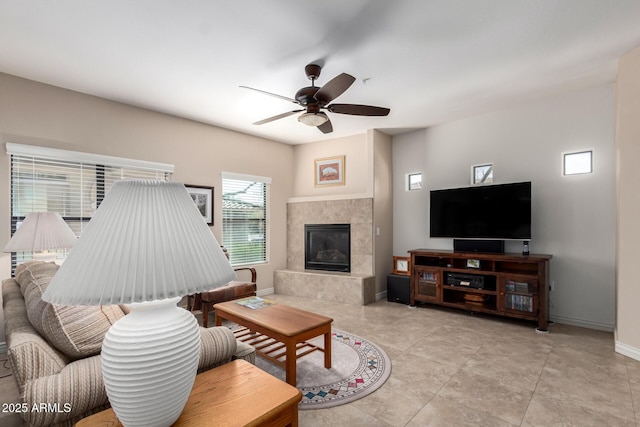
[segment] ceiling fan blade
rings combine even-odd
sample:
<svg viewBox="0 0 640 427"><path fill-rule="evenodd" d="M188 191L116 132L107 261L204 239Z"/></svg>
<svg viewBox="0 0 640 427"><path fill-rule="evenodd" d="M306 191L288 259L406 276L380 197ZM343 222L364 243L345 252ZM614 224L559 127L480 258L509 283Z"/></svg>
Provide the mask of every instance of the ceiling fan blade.
<svg viewBox="0 0 640 427"><path fill-rule="evenodd" d="M342 94L352 85L356 78L346 73L342 73L331 80L323 86L316 92L315 97L316 100L323 105L325 105Z"/></svg>
<svg viewBox="0 0 640 427"><path fill-rule="evenodd" d="M258 89L253 88L246 86L242 86L241 84L240 88L243 88L255 91L264 94L275 97L280 99L298 104L300 103L295 99L280 95L265 91Z"/></svg>
<svg viewBox="0 0 640 427"><path fill-rule="evenodd" d="M388 108L355 104L332 104L326 107L329 111L335 113L344 114L366 116L387 116L391 110Z"/></svg>
<svg viewBox="0 0 640 427"><path fill-rule="evenodd" d="M333 129L332 124L330 120L327 120L326 122L316 127L325 134L327 134L333 132Z"/></svg>
<svg viewBox="0 0 640 427"><path fill-rule="evenodd" d="M303 111L305 110L294 110L292 111L286 112L281 114L264 119L254 123L252 124L256 125L261 125L267 123L284 118L299 112Z"/></svg>

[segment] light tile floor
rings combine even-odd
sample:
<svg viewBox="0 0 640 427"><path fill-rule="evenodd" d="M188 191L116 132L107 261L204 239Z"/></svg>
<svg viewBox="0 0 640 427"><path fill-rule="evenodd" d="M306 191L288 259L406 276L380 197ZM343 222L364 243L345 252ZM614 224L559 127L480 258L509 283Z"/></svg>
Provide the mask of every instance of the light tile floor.
<svg viewBox="0 0 640 427"><path fill-rule="evenodd" d="M549 334L537 334L533 323L476 314L430 306L411 308L406 305L381 301L362 307L357 307L272 294L266 298L333 317L335 327L370 339L386 350L392 362L392 375L383 387L365 398L340 407L299 412L301 426L482 426L637 426L640 421L640 362L614 352L613 334L559 324L551 325Z"/></svg>
<svg viewBox="0 0 640 427"><path fill-rule="evenodd" d="M637 426L640 422L640 362L614 352L613 334L559 324L551 325L549 334L536 333L533 324L430 306L411 308L402 304L381 301L365 306L354 306L269 294L268 299L333 317L335 327L370 339L385 349L392 361L392 373L389 379L379 390L364 398L346 405L327 409L300 411L300 426L412 426ZM17 400L17 389L0 378L0 403ZM21 425L14 417L2 417L0 425Z"/></svg>

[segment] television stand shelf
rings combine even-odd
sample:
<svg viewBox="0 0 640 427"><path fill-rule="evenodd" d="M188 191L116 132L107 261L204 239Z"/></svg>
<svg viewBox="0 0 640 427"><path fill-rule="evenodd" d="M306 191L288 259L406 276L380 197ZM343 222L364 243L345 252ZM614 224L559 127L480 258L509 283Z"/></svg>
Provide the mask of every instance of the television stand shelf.
<svg viewBox="0 0 640 427"><path fill-rule="evenodd" d="M416 249L409 251L411 258L411 284L410 303L413 307L418 302L422 302L521 319L536 321L538 331L547 332L548 322L548 304L549 262L553 255L537 254L524 255L510 253L502 254L467 252L458 252L443 250Z"/></svg>

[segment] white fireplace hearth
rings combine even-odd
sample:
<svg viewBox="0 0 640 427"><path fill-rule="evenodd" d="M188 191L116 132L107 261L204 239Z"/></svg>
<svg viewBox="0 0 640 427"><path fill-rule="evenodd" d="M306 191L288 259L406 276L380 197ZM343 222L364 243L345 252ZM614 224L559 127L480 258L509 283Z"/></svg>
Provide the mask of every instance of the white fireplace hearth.
<svg viewBox="0 0 640 427"><path fill-rule="evenodd" d="M311 299L357 305L365 305L375 301L375 277L371 276L349 273L326 272L311 270L302 271L288 270L276 270L274 274L275 289L277 294L290 295Z"/></svg>

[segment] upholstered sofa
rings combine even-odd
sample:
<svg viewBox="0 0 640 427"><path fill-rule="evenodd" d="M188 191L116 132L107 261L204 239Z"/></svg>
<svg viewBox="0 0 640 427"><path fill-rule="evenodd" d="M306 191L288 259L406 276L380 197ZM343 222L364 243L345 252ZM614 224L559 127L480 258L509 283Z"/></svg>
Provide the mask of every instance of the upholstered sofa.
<svg viewBox="0 0 640 427"><path fill-rule="evenodd" d="M55 264L35 261L22 264L16 269L15 278L7 279L2 282L2 290L8 358L21 394L21 402L26 410L20 414L32 426L71 426L80 419L109 407L101 371L100 351L103 338L111 324L126 314L120 306L105 306L99 307L54 305L41 300L41 296L58 268ZM231 331L224 327L200 328L202 343L198 370L203 371L239 358L255 363L255 350L246 344L236 341Z"/></svg>

